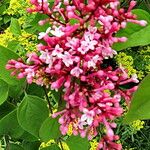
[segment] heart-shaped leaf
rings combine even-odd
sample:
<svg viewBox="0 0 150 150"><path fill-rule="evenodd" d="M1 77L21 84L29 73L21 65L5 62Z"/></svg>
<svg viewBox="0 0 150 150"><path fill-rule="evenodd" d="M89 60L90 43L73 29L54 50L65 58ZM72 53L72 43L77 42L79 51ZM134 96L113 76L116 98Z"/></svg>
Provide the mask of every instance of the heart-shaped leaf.
<svg viewBox="0 0 150 150"><path fill-rule="evenodd" d="M20 105L18 109L18 119L19 123L23 129L35 136L35 137L39 137L39 130L41 126L45 119L49 116L49 111L46 102L42 99L38 97L29 95L26 95Z"/></svg>
<svg viewBox="0 0 150 150"><path fill-rule="evenodd" d="M126 116L124 121L125 123L129 123L135 120L140 119L150 119L150 75L148 75L141 83L139 86L138 90L137 91L134 95L131 103L130 108Z"/></svg>
<svg viewBox="0 0 150 150"><path fill-rule="evenodd" d="M41 140L45 142L49 141L51 139L55 139L59 137L60 133L58 119L56 118L50 118L48 117L44 122L41 127L39 133Z"/></svg>
<svg viewBox="0 0 150 150"><path fill-rule="evenodd" d="M4 81L0 79L0 105L4 102L5 102L8 96L8 93L9 89L8 84Z"/></svg>

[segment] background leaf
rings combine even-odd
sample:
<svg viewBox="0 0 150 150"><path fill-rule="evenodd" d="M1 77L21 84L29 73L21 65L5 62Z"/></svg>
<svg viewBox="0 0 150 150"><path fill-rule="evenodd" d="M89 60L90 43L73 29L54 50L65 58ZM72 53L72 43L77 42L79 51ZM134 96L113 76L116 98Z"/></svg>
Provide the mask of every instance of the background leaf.
<svg viewBox="0 0 150 150"><path fill-rule="evenodd" d="M5 100L6 102L7 96L8 98L8 93L9 89L8 84L4 81L0 79L0 106Z"/></svg>
<svg viewBox="0 0 150 150"><path fill-rule="evenodd" d="M7 149L12 150L25 150L23 147L17 144L10 143L9 146L9 148Z"/></svg>
<svg viewBox="0 0 150 150"><path fill-rule="evenodd" d="M56 92L55 90L51 90L51 94L52 98L56 101L54 102L58 102L60 99L60 97L62 93L59 91Z"/></svg>
<svg viewBox="0 0 150 150"><path fill-rule="evenodd" d="M10 76L10 71L6 70L5 67L8 61L8 60L12 59L16 59L20 57L15 53L9 49L2 46L0 46L0 61L1 59L0 64L0 78L2 79L9 84L9 95L14 98L21 94L23 91L24 85L25 87L25 83L24 79L19 80L15 77Z"/></svg>
<svg viewBox="0 0 150 150"><path fill-rule="evenodd" d="M16 59L19 58L19 55L18 55L9 49L2 46L0 46L0 75L1 79L2 79L6 82L11 85L16 85L22 82L24 82L24 80L19 80L15 78L17 77L14 77L10 76L10 71L6 70L5 67L8 61L8 60L12 59Z"/></svg>
<svg viewBox="0 0 150 150"><path fill-rule="evenodd" d="M0 119L1 119L5 116L16 108L14 105L6 101L7 102L5 102L1 105L0 106Z"/></svg>
<svg viewBox="0 0 150 150"><path fill-rule="evenodd" d="M24 131L24 132L20 138L21 139L27 142L34 142L39 140L39 139L28 132L26 131Z"/></svg>
<svg viewBox="0 0 150 150"><path fill-rule="evenodd" d="M88 140L86 138L82 138L79 136L73 136L69 137L66 141L67 145L69 146L70 150L89 150L90 145L89 144Z"/></svg>
<svg viewBox="0 0 150 150"><path fill-rule="evenodd" d="M140 9L142 9L146 11L150 12L150 1L148 0L149 1L141 0L140 3L141 4L137 7Z"/></svg>
<svg viewBox="0 0 150 150"><path fill-rule="evenodd" d="M15 52L16 51L19 49L20 45L19 41L13 40L11 41L9 41L8 44L7 48L8 48Z"/></svg>
<svg viewBox="0 0 150 150"><path fill-rule="evenodd" d="M49 17L46 15L37 13L36 15L35 13L35 16L31 21L26 24L25 31L29 33L34 33L39 34L37 33L41 32L48 30L46 29L51 25L47 23L42 26L37 26L37 25L40 20L43 20Z"/></svg>
<svg viewBox="0 0 150 150"><path fill-rule="evenodd" d="M33 142L31 142L23 141L22 146L24 149L25 150L38 150L39 147L41 143L39 141Z"/></svg>
<svg viewBox="0 0 150 150"><path fill-rule="evenodd" d="M20 105L18 109L18 119L19 123L22 127L22 128L36 137L40 136L39 135L39 130L41 126L45 119L49 116L49 111L46 102L42 99L38 97L29 95L26 95Z"/></svg>
<svg viewBox="0 0 150 150"><path fill-rule="evenodd" d="M18 21L18 19L12 17L11 19L10 30L13 34L17 36L20 35L21 35L21 27Z"/></svg>
<svg viewBox="0 0 150 150"><path fill-rule="evenodd" d="M25 83L23 79L20 83L19 81L16 85L9 85L9 96L16 99L17 98L23 93L26 85L26 81Z"/></svg>
<svg viewBox="0 0 150 150"><path fill-rule="evenodd" d="M121 50L131 47L139 46L143 46L149 44L150 44L150 37L149 39L150 31L150 14L147 12L141 9L136 9L132 11L132 12L138 16L137 20L146 20L148 23L148 25L144 27L141 26L136 24L130 23L128 23L126 28L119 31L116 35L118 37L122 37L124 36L128 38L127 42L119 43L114 44L113 47L116 50Z"/></svg>
<svg viewBox="0 0 150 150"><path fill-rule="evenodd" d="M59 126L60 126L58 122L58 119L56 118L52 118L48 117L44 122L41 127L39 133L39 135L42 141L46 142L50 140L51 139L55 139L59 137L60 133Z"/></svg>
<svg viewBox="0 0 150 150"><path fill-rule="evenodd" d="M45 95L45 91L44 93L43 87L40 86L35 84L36 83L31 83L33 84L29 84L26 92L28 93L26 94L33 95L43 98Z"/></svg>
<svg viewBox="0 0 150 150"><path fill-rule="evenodd" d="M17 118L17 110L15 110L13 111L0 120L0 135L8 135L14 138L18 138L19 137L23 134L24 130L22 129L18 123Z"/></svg>
<svg viewBox="0 0 150 150"><path fill-rule="evenodd" d="M125 123L129 123L135 120L140 119L150 119L150 75L148 75L141 83L139 86L138 90L135 93L132 100L129 111L126 116L124 121Z"/></svg>

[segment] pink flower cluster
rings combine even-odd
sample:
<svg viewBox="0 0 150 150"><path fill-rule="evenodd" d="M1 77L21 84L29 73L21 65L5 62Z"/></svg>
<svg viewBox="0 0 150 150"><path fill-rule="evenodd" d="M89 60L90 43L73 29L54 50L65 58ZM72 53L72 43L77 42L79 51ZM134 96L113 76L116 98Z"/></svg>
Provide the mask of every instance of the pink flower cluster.
<svg viewBox="0 0 150 150"><path fill-rule="evenodd" d="M67 134L69 125L72 125L74 136L79 134L83 137L87 137L90 140L99 134L99 125L104 126L105 130L105 134L102 138L97 149L112 150L122 150L122 145L114 142L119 139L119 136L114 133L113 128L116 128L116 124L114 123L114 119L122 115L124 109L119 105L122 98L129 102L132 94L137 88L136 86L130 89L125 90L119 89L120 85L132 82L138 83L137 77L134 74L130 79L123 67L119 67L115 69L112 66L102 67L103 60L111 58L118 53L111 46L116 42L125 42L127 37L115 37L115 34L121 29L126 27L127 22L130 22L145 26L146 22L142 20L140 21L136 20L136 16L131 12L132 8L136 5L136 1L131 1L129 8L127 9L120 8L120 4L119 0L87 0L87 4L82 0L56 0L51 7L47 0L30 0L34 7L28 9L28 12L38 12L47 15L48 18L39 22L39 25L43 25L46 23L50 23L50 27L44 32L39 33L38 39L44 41L44 44L37 44L38 53L33 52L27 55L27 60L25 63L22 59L14 60L10 60L5 68L13 70L12 75L17 75L18 79L26 77L28 83L31 84L33 82L39 85L49 87L53 90L58 90L63 89L62 99L66 102L66 108L60 112L54 113L51 117L56 117L60 114L59 123L61 124L60 129L63 135Z"/></svg>

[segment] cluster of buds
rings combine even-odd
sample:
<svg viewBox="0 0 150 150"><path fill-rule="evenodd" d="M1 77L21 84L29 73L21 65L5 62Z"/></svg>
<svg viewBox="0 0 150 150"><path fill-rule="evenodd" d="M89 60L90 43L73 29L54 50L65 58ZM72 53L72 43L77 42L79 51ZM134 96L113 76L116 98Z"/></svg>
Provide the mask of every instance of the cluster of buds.
<svg viewBox="0 0 150 150"><path fill-rule="evenodd" d="M30 0L34 7L27 10L29 12L37 12L49 16L44 20L39 21L39 25L43 25L48 22L51 26L44 32L39 33L38 39L44 42L37 45L37 53L34 52L27 55L27 59L25 63L22 59L14 60L10 60L6 66L7 69L13 69L12 75L17 75L18 79L26 77L28 83L31 84L33 82L39 85L49 87L53 90L62 90L62 94L61 98L66 102L66 107L61 112L57 112L51 115L55 118L55 117L59 116L60 129L63 135L67 134L68 128L71 124L72 126L74 135L80 134L81 137L86 137L90 140L99 134L100 126L104 129L103 137L101 138L97 149L112 150L122 150L122 145L114 142L119 139L119 136L114 133L113 128L116 128L116 123L114 123L115 118L121 116L123 112L123 110L120 104L121 99L125 99L129 103L133 92L137 90L137 86L127 89L122 90L120 86L131 82L138 83L137 77L134 75L130 78L123 67L113 67L110 65L104 66L104 60L111 58L118 53L111 46L116 42L124 42L128 39L125 37L115 37L115 34L121 29L126 27L127 22L130 22L145 26L146 22L142 20L140 21L136 20L136 16L131 12L132 8L136 5L136 1L131 1L129 8L127 9L120 8L120 4L119 0L87 0L86 2L83 0L56 0L52 3L49 3L48 0Z"/></svg>

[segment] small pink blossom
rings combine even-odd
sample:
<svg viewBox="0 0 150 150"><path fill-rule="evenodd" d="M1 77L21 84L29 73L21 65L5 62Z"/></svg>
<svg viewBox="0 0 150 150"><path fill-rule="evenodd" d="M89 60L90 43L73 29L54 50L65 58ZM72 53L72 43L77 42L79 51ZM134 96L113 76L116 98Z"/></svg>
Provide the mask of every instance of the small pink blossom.
<svg viewBox="0 0 150 150"><path fill-rule="evenodd" d="M33 69L29 68L27 68L26 70L25 68L25 72L27 75L27 81L30 85L31 84L35 75L35 73Z"/></svg>
<svg viewBox="0 0 150 150"><path fill-rule="evenodd" d="M72 40L69 36L67 39L67 43L65 44L66 46L71 48L71 49L75 50L76 46L77 48L79 44L79 39L78 38L74 38L73 36Z"/></svg>
<svg viewBox="0 0 150 150"><path fill-rule="evenodd" d="M41 54L39 58L45 63L50 65L51 66L52 66L53 60L53 59L52 55L48 52L48 50L44 51L41 51Z"/></svg>
<svg viewBox="0 0 150 150"><path fill-rule="evenodd" d="M72 69L70 73L72 73L70 74L78 78L81 73L82 75L83 71L83 70L78 67L76 67Z"/></svg>
<svg viewBox="0 0 150 150"><path fill-rule="evenodd" d="M59 27L54 26L54 30L50 30L50 33L55 36L58 37L60 37L64 35L64 33L61 29L61 26Z"/></svg>
<svg viewBox="0 0 150 150"><path fill-rule="evenodd" d="M95 44L96 46L98 42L95 40L94 39L94 35L88 32L87 31L84 35L84 39L86 40L81 41L81 45L78 49L79 52L81 52L81 54L85 54L86 53L90 50L94 50L95 48Z"/></svg>
<svg viewBox="0 0 150 150"><path fill-rule="evenodd" d="M57 56L59 58L63 57L62 56L63 49L57 44L55 47L55 48L52 53L52 56Z"/></svg>
<svg viewBox="0 0 150 150"><path fill-rule="evenodd" d="M97 61L101 59L98 57L100 56L96 55L89 61L88 62L88 68L92 67L95 68L96 66Z"/></svg>
<svg viewBox="0 0 150 150"><path fill-rule="evenodd" d="M65 51L63 56L62 54L62 60L64 64L68 67L71 65L73 65L73 60L72 55L71 55L66 51Z"/></svg>
<svg viewBox="0 0 150 150"><path fill-rule="evenodd" d="M94 119L93 118L95 114L93 110L90 110L90 111L86 109L83 109L83 113L84 113L81 117L81 122L85 122L88 124L86 125L91 125Z"/></svg>
<svg viewBox="0 0 150 150"><path fill-rule="evenodd" d="M42 40L40 39L42 39L50 33L51 29L51 27L50 27L45 31L47 32L43 32L39 33L38 39Z"/></svg>

